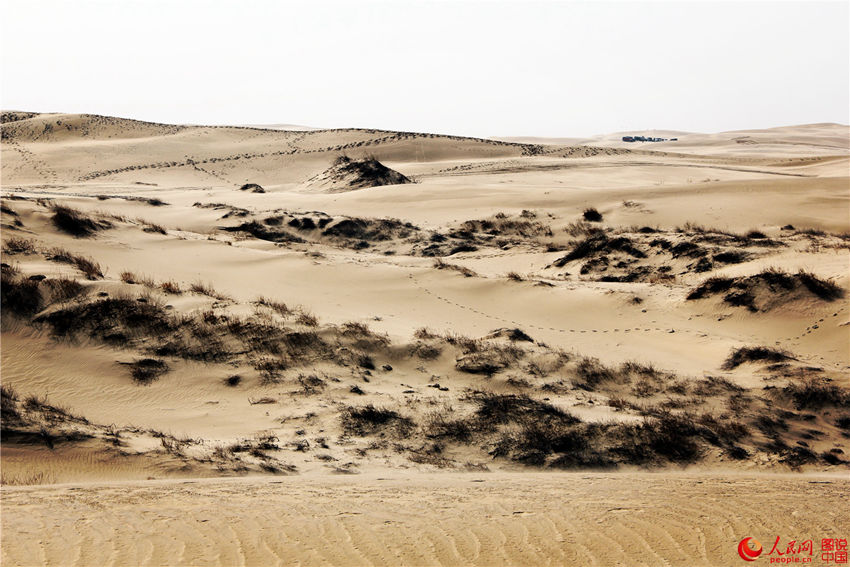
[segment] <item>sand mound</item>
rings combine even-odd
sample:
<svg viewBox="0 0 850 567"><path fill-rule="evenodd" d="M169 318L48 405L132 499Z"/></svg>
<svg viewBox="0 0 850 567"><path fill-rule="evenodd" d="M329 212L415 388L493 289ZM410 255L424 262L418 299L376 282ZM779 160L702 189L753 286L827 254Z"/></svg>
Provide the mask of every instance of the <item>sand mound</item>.
<svg viewBox="0 0 850 567"><path fill-rule="evenodd" d="M710 278L692 290L688 296L687 300L696 300L715 295L724 294L724 302L730 305L745 307L753 312L766 311L788 302L808 298L830 302L844 297L844 290L830 280L825 280L802 270L796 274L791 274L775 269L767 269L760 273L746 277L730 278L716 277Z"/></svg>
<svg viewBox="0 0 850 567"><path fill-rule="evenodd" d="M341 156L336 159L331 167L309 181L308 185L313 188L320 188L334 192L339 192L388 185L397 185L411 183L409 178L397 171L390 169L374 158L354 159L345 156Z"/></svg>

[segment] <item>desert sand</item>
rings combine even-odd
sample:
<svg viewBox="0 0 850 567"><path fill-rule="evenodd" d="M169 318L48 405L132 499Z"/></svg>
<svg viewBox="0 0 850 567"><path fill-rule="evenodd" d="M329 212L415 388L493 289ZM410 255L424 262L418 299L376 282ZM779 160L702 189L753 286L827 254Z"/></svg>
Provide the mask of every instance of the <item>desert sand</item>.
<svg viewBox="0 0 850 567"><path fill-rule="evenodd" d="M764 542L846 537L850 523L841 512L850 480L850 127L833 123L707 134L650 130L643 135L678 138L676 142L626 143L620 133L586 139L484 139L379 130L178 126L99 116L4 111L2 130L2 442L2 565L321 565L736 565L738 541L749 535Z"/></svg>

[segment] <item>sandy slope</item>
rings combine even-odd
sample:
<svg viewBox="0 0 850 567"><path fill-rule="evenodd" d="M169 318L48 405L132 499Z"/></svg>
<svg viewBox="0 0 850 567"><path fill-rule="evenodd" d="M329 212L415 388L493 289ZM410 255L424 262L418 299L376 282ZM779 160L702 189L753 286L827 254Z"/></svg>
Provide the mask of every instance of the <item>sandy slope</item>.
<svg viewBox="0 0 850 567"><path fill-rule="evenodd" d="M12 406L24 419L2 445L3 564L565 564L728 564L738 561L734 548L743 536L824 537L848 528L838 513L850 453L841 395L850 385L850 301L760 282L753 289L754 311L714 296L688 301L688 294L710 277L746 279L767 269L806 270L848 292L849 127L825 124L717 134L680 134L678 143L625 144L615 134L591 140L490 140L368 130L307 130L159 125L92 115L4 115L2 153L4 276L21 285L35 275L40 296L53 297L51 283L68 277L79 284L78 296L43 303L23 316L4 308L0 349L3 385L18 392ZM669 411L703 420L698 431L699 454L689 474L674 472L689 459L654 452L643 464L661 471L639 474L607 444L599 450L631 473L538 473L571 451L525 455L509 445L530 425L527 415L489 423L478 417L481 391L512 403L526 395L540 404L536 422L566 411L589 429L646 424ZM58 336L36 318L88 305L140 299L153 306L145 317L176 317L172 336L205 332L196 350L146 330L112 343L75 314L81 333ZM375 158L415 182L332 193L314 182L341 155ZM489 356L515 357L488 375L462 370L468 348L458 335L479 339L500 328L521 329L534 341L517 343L500 336L475 342ZM345 411L370 404L399 412L400 429L346 430ZM111 226L82 239L56 229L53 205L65 204ZM785 349L792 359L724 366L732 350L748 344ZM142 357L162 359L169 370L146 386L132 381L128 364ZM609 248L556 265L597 227L603 229ZM811 383L837 388L833 401L798 401L792 388ZM104 274L87 279L71 261L57 261L57 249L98 262ZM599 386L581 374L581 364L602 365L615 377ZM454 418L472 430L453 439L436 427ZM326 231L359 222L377 229L371 234ZM605 220L590 225L579 222L586 207L596 207ZM262 472L293 477L198 480L202 477L256 475ZM314 342L298 354L282 332ZM33 249L12 250L12 239L30 240ZM259 183L265 194L238 190L244 183ZM269 373L262 364L281 359L286 367ZM213 358L220 338L232 350ZM170 294L160 285L170 280L181 290ZM428 246L450 267L436 266ZM738 471L700 475L703 468ZM622 237L638 252L624 252ZM369 355L367 366L351 353Z"/></svg>

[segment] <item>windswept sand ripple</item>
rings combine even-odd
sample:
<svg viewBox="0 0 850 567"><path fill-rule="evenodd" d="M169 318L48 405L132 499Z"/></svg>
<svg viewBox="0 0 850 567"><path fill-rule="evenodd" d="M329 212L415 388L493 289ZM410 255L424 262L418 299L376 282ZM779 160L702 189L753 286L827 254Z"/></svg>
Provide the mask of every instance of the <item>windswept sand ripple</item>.
<svg viewBox="0 0 850 567"><path fill-rule="evenodd" d="M850 477L721 475L713 476L681 473L448 474L429 477L391 473L384 479L375 476L267 479L239 479L17 488L2 488L2 565L655 565L737 565L737 542L752 535L762 542L814 539L818 547L821 538L847 536L850 526L845 506Z"/></svg>

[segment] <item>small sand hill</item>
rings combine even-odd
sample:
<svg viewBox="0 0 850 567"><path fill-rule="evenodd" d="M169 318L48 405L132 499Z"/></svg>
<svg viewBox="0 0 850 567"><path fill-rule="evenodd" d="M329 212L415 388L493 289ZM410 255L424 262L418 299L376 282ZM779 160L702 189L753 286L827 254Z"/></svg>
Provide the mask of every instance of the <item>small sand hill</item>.
<svg viewBox="0 0 850 567"><path fill-rule="evenodd" d="M141 138L173 134L187 128L183 126L169 125L112 117L84 114L36 113L11 111L3 113L3 139L13 139L19 143L34 142L56 142L82 139L89 140L98 140L131 138Z"/></svg>
<svg viewBox="0 0 850 567"><path fill-rule="evenodd" d="M389 168L374 158L353 159L347 156L340 156L333 163L331 167L308 181L307 186L312 189L323 189L329 192L340 192L379 186L396 185L411 183L410 179L399 172Z"/></svg>

